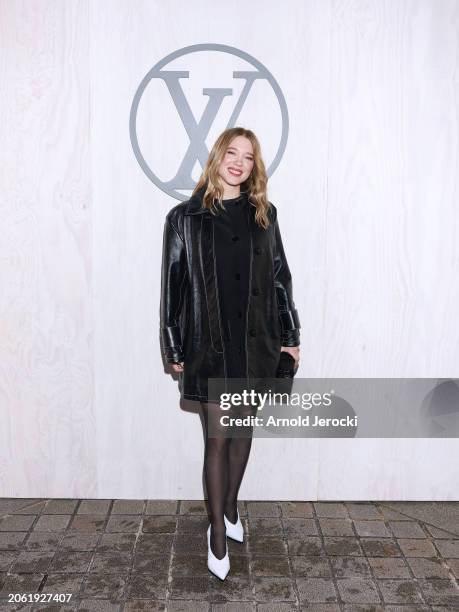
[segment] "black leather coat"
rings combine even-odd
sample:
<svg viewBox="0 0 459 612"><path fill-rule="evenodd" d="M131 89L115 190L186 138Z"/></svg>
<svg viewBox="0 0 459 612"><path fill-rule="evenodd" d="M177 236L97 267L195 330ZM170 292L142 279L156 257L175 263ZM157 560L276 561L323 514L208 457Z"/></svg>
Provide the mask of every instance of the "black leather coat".
<svg viewBox="0 0 459 612"><path fill-rule="evenodd" d="M220 321L214 245L214 217L210 211L202 206L203 189L188 200L173 207L166 216L163 239L160 314L161 349L167 363L184 362L184 370L180 375L180 389L183 398L204 401L208 400L208 378L226 378L225 358L226 344L226 327ZM251 240L250 248L249 299L247 314L246 352L247 356L247 376L257 378L274 377L278 365L281 346L298 346L300 342L300 322L292 295L292 280L282 243L275 206L270 202L270 226L265 230L255 222L255 207L249 202L247 209Z"/></svg>

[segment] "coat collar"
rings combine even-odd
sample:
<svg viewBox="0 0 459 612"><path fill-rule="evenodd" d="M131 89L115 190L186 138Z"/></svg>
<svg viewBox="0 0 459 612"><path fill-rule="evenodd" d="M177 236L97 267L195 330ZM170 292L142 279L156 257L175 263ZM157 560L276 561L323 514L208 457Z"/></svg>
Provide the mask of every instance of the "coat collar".
<svg viewBox="0 0 459 612"><path fill-rule="evenodd" d="M187 201L185 210L184 215L203 215L213 216L209 209L203 207L202 202L206 188L205 186L200 189Z"/></svg>
<svg viewBox="0 0 459 612"><path fill-rule="evenodd" d="M205 192L205 187L202 187L200 190L191 196L191 197L186 204L185 215L190 215L211 214L209 210L202 206L202 202L203 196Z"/></svg>

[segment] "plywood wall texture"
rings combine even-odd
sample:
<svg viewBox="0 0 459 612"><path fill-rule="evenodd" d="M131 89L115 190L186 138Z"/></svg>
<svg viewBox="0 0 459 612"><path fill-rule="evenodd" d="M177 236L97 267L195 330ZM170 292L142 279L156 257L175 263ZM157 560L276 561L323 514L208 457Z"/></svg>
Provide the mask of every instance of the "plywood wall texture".
<svg viewBox="0 0 459 612"><path fill-rule="evenodd" d="M176 380L165 372L159 345L159 302L162 235L165 214L179 201L153 182L134 154L128 125L132 102L142 79L162 58L189 45L216 43L231 46L259 60L276 79L288 108L289 126L287 147L269 183L269 198L276 204L302 325L301 377L456 377L459 358L458 172L459 168L458 93L459 11L457 1L292 1L287 4L264 0L228 4L199 0L192 3L114 0L109 2L0 0L0 496L41 497L202 498L203 433L195 405L180 404ZM249 499L457 499L459 494L459 448L455 439L256 439L240 495ZM142 99L137 118L140 148L163 184L175 176L187 148L188 136L165 85L150 89ZM179 58L172 68L191 72L181 83L194 118L200 118L208 101L202 88L218 85L240 91L242 84L232 73L244 68L239 58ZM239 120L259 134L268 165L275 156L282 126L268 90L259 84ZM208 147L224 127L235 99L228 95L209 134Z"/></svg>

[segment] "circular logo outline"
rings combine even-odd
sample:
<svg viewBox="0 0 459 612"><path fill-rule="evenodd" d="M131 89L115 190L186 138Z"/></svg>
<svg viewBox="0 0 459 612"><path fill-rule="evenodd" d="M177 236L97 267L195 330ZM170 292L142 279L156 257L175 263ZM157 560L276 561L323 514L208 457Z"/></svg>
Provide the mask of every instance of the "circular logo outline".
<svg viewBox="0 0 459 612"><path fill-rule="evenodd" d="M140 83L135 93L131 107L129 119L129 129L131 145L138 162L147 177L160 189L172 197L181 201L188 200L189 196L178 192L165 186L163 181L152 171L141 152L137 136L137 111L142 96L150 81L159 70L177 58L191 53L203 51L213 51L229 53L246 61L265 75L265 79L269 82L275 94L279 104L282 122L282 130L281 137L277 151L267 171L269 178L277 168L281 160L287 144L289 125L288 111L284 96L276 80L269 70L259 61L249 54L232 46L216 43L200 43L181 48L172 52L159 61L149 70Z"/></svg>

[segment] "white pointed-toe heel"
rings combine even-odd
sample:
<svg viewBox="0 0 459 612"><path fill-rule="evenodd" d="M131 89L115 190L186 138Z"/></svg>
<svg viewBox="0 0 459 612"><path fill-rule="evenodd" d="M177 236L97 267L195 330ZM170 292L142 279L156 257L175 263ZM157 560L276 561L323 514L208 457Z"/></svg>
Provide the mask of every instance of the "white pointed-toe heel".
<svg viewBox="0 0 459 612"><path fill-rule="evenodd" d="M231 523L224 514L224 520L226 528L226 535L232 539L239 542L243 542L243 537L244 533L242 523L241 523L238 510L237 511L237 519L236 523Z"/></svg>
<svg viewBox="0 0 459 612"><path fill-rule="evenodd" d="M222 580L224 580L229 572L230 566L228 551L228 548L226 544L226 552L225 556L221 559L216 558L211 549L210 541L211 525L209 525L207 532L208 554L208 559L207 564L209 570Z"/></svg>

